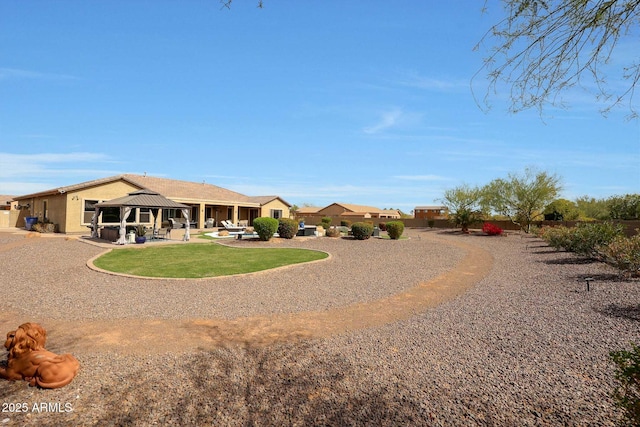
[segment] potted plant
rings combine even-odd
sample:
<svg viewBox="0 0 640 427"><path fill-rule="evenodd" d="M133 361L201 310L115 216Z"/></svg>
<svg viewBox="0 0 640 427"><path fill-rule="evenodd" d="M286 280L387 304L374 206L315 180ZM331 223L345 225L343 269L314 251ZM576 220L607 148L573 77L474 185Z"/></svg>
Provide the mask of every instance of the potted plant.
<svg viewBox="0 0 640 427"><path fill-rule="evenodd" d="M145 226L140 224L141 225L136 226L135 229L136 238L135 236L135 242L139 244L144 243L146 240L145 233L146 235L146 228Z"/></svg>

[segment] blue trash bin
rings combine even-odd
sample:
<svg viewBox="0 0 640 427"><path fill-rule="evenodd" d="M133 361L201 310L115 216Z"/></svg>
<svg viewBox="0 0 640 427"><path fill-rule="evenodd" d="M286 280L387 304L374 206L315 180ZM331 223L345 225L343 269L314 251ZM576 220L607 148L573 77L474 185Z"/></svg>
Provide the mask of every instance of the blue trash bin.
<svg viewBox="0 0 640 427"><path fill-rule="evenodd" d="M38 219L38 217L25 217L25 227L28 231L32 230L33 225L34 225L37 223Z"/></svg>

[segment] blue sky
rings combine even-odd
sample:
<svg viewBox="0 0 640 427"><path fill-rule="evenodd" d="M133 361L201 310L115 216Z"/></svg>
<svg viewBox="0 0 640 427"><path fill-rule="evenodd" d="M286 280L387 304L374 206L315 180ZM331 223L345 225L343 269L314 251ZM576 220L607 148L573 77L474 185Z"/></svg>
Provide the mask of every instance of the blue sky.
<svg viewBox="0 0 640 427"><path fill-rule="evenodd" d="M292 204L324 206L337 201L410 211L417 205L437 204L445 190L462 184L481 185L531 167L560 175L564 188L562 196L571 199L585 195L598 198L640 192L640 122L624 120L629 110L616 110L605 118L598 111L605 106L580 90L566 94L567 110L528 111L514 115L509 113L506 88L492 97L492 111L482 111L474 100L470 82L487 51L472 50L486 30L502 16L498 1L490 1L488 13L481 13L482 2L456 0L439 2L365 0L341 1L266 0L264 9L257 9L255 0L236 0L231 10L223 9L217 0L59 0L3 0L0 4L0 194L20 195L123 173L137 173L218 185L249 195L279 195ZM619 52L638 52L638 37L625 40ZM474 90L481 97L486 89L482 79L474 81Z"/></svg>

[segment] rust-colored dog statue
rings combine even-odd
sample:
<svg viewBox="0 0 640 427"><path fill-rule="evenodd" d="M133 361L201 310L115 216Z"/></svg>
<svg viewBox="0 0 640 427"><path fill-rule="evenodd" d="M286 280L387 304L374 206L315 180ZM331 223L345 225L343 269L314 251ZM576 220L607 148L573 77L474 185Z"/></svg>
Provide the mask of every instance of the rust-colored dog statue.
<svg viewBox="0 0 640 427"><path fill-rule="evenodd" d="M70 354L58 355L45 349L46 337L46 331L37 323L26 323L19 326L17 330L7 333L7 338L5 346L9 352L8 356L7 367L0 367L0 378L11 380L27 380L31 386L38 386L44 388L60 388L70 383L79 370L79 362Z"/></svg>

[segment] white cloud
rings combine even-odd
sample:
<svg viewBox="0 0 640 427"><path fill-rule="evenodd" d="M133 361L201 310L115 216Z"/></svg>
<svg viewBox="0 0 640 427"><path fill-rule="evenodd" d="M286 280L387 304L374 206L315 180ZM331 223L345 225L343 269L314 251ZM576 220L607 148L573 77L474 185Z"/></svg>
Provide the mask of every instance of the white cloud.
<svg viewBox="0 0 640 427"><path fill-rule="evenodd" d="M401 180L414 181L445 181L450 179L442 176L441 176L429 174L430 175L405 175L393 176L393 178Z"/></svg>
<svg viewBox="0 0 640 427"><path fill-rule="evenodd" d="M90 172L95 174L95 169L91 168L87 168L87 163L104 162L110 161L110 157L101 153L77 152L75 153L48 153L24 154L0 153L0 178L25 177L40 179L55 174L75 175ZM58 169L54 166L65 165L64 170Z"/></svg>
<svg viewBox="0 0 640 427"><path fill-rule="evenodd" d="M393 109L393 110L386 112L382 114L380 119L375 125L364 128L363 131L368 134L376 134L383 131L395 126L399 121L404 113L399 109Z"/></svg>
<svg viewBox="0 0 640 427"><path fill-rule="evenodd" d="M15 79L27 79L50 80L74 80L78 77L64 74L52 73L40 72L28 70L8 68L0 68L0 80Z"/></svg>

